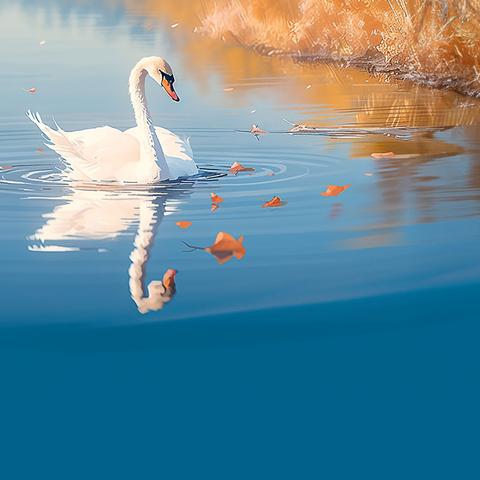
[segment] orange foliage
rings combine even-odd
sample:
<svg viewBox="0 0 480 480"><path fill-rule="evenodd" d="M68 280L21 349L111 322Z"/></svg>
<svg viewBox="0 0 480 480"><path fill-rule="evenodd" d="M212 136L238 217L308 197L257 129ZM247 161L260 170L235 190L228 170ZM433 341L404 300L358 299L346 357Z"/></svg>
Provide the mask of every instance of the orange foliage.
<svg viewBox="0 0 480 480"><path fill-rule="evenodd" d="M371 157L375 159L388 158L395 156L394 152L387 152L383 153L373 153L372 152Z"/></svg>
<svg viewBox="0 0 480 480"><path fill-rule="evenodd" d="M179 228L184 229L185 229L189 228L192 224L192 222L190 221L180 221L176 222L176 224Z"/></svg>
<svg viewBox="0 0 480 480"><path fill-rule="evenodd" d="M211 195L211 199L212 203L217 204L218 204L224 201L224 199L215 193L212 192Z"/></svg>
<svg viewBox="0 0 480 480"><path fill-rule="evenodd" d="M280 198L281 197L275 196L269 201L265 202L262 206L263 208L270 207L279 207L283 205L283 203Z"/></svg>
<svg viewBox="0 0 480 480"><path fill-rule="evenodd" d="M223 2L210 2L203 19L203 30L215 38L233 38L238 42L266 54L287 54L346 62L406 76L439 86L450 87L469 93L480 93L480 10L476 2L469 0L352 0L227 0Z"/></svg>
<svg viewBox="0 0 480 480"><path fill-rule="evenodd" d="M241 164L237 162L234 162L228 171L232 174L236 175L240 172L245 171L254 171L255 169L256 168L249 167L245 167Z"/></svg>
<svg viewBox="0 0 480 480"><path fill-rule="evenodd" d="M322 196L337 196L351 186L349 183L348 185L342 186L332 185L328 185L327 189L326 191L321 193Z"/></svg>
<svg viewBox="0 0 480 480"><path fill-rule="evenodd" d="M240 236L238 240L231 235L225 232L219 232L216 237L214 244L211 246L204 249L215 257L220 264L226 263L228 261L234 256L238 259L242 259L245 255L246 251L243 245L244 236Z"/></svg>

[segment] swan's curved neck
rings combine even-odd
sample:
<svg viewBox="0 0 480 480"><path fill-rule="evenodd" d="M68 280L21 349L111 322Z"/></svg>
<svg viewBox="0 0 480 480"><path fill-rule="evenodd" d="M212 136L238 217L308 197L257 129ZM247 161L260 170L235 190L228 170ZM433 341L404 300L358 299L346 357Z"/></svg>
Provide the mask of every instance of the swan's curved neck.
<svg viewBox="0 0 480 480"><path fill-rule="evenodd" d="M159 206L155 205L155 202L145 201L140 205L139 212L139 224L134 243L134 248L130 255L131 264L129 268L129 285L131 296L141 313L146 313L159 310L171 299L172 293L166 290L161 281L152 281L146 288L145 283L147 265L150 255L150 251L153 245L157 228L163 216L165 208L163 204Z"/></svg>
<svg viewBox="0 0 480 480"><path fill-rule="evenodd" d="M155 130L147 104L145 93L145 80L147 72L140 61L132 70L129 79L129 91L137 125L141 132L142 137L141 146L141 161L156 164L160 170L160 180L162 180L170 178L170 172L160 143L156 134Z"/></svg>

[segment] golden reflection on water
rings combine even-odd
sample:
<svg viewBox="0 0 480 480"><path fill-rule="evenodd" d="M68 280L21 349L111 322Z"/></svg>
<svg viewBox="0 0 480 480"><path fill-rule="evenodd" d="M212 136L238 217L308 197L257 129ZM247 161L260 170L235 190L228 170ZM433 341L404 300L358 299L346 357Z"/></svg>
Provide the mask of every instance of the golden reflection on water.
<svg viewBox="0 0 480 480"><path fill-rule="evenodd" d="M448 92L441 92L420 87L409 82L397 82L383 76L374 77L367 72L357 69L342 69L325 64L319 64L311 66L295 63L292 59L263 56L241 47L229 33L223 35L223 40L213 40L197 31L206 13L212 8L211 3L203 1L177 0L173 9L171 3L154 0L123 0L130 14L143 17L145 27L150 30L162 27L176 26L171 32L171 38L174 43L181 46L185 61L191 71L195 71L195 78L203 92L207 87L212 69L221 77L224 87L235 87L232 97L242 97L243 93L259 88L270 89L280 82L282 88L275 88L275 93L293 105L324 105L339 110L345 110L351 113L350 121L363 124L390 126L448 126L480 124L480 110L471 106L480 106L480 101ZM279 2L266 1L254 3L256 17L267 16L273 24L277 21L286 22L285 18L292 14L292 1L286 0ZM325 125L326 119L311 114L295 119L308 124Z"/></svg>
<svg viewBox="0 0 480 480"><path fill-rule="evenodd" d="M211 10L211 5L201 1L176 0L174 10L169 3L152 0L137 1L124 0L130 13L146 17L149 29L160 25L179 24L171 33L172 41L181 47L185 65L195 73L194 77L199 93L208 90L212 71L219 78L223 88L229 89L228 100L237 107L251 105L251 97L268 95L291 112L289 120L310 126L333 127L344 125L362 127L393 128L402 127L447 129L460 126L470 128L454 136L419 132L407 140L384 135L368 135L361 138L331 139L331 143L346 142L351 159L370 157L373 152L392 152L404 158L384 159L375 162L374 176L384 219L383 224L370 226L375 232L373 244L380 238L388 244L393 236L382 233L404 222L404 206L412 201L416 206L418 214L417 222L431 222L441 215L437 211L445 201L454 200L463 201L475 189L480 188L480 169L476 167L479 147L475 133L480 125L480 100L463 96L450 91L442 91L426 88L407 81L397 81L381 75L374 76L363 70L352 68L344 69L326 64L301 64L288 57L261 55L241 46L234 35L224 32L215 40L198 32L198 27ZM438 173L443 164L432 173L430 167L440 160L469 153L470 165L467 173L452 181L464 183L465 196L453 196L451 182L446 173L441 179ZM257 8L255 15L257 19L268 12L268 18L273 30L291 14L292 1L285 0L280 2L262 1L250 3ZM366 240L349 245L353 248L362 248L370 242ZM466 151L466 144L473 145L475 151ZM279 117L278 124L283 126Z"/></svg>

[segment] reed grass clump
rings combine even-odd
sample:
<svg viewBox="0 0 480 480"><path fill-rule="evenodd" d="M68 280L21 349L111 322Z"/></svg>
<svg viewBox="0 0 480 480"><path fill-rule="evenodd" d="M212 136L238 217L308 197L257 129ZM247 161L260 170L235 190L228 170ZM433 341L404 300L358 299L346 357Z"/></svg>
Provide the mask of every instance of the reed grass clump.
<svg viewBox="0 0 480 480"><path fill-rule="evenodd" d="M227 0L220 2L216 1L205 5L201 28L210 36L230 39L269 55L280 54L293 56L302 61L330 61L367 68L374 72L382 72L417 81L436 87L450 88L469 95L480 96L480 0Z"/></svg>

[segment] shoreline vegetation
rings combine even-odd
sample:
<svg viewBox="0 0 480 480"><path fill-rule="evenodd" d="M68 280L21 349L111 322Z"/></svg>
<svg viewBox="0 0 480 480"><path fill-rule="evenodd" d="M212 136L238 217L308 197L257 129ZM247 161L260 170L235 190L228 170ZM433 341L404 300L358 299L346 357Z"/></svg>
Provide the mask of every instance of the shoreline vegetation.
<svg viewBox="0 0 480 480"><path fill-rule="evenodd" d="M204 6L200 31L210 37L236 43L254 50L263 55L288 56L295 61L309 63L334 63L338 65L363 68L374 74L388 75L441 89L450 89L466 95L480 98L480 2L476 0L229 0L222 2L207 2Z"/></svg>

